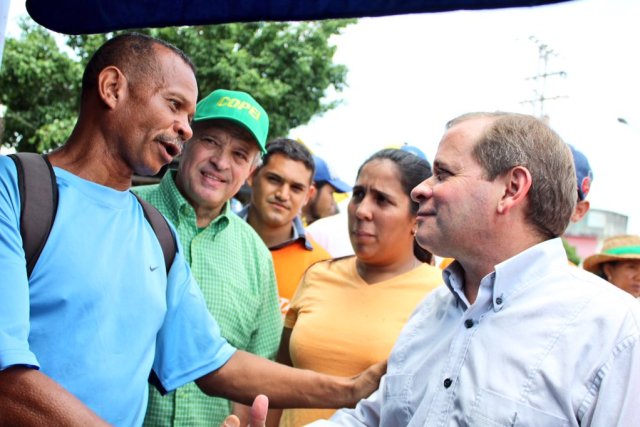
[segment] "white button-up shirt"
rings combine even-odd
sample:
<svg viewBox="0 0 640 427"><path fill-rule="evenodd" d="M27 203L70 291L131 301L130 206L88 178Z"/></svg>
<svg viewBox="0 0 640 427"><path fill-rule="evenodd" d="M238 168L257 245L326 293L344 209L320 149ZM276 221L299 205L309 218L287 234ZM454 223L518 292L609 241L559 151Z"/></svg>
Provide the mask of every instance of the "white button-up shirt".
<svg viewBox="0 0 640 427"><path fill-rule="evenodd" d="M321 421L311 425L385 426L640 426L640 305L633 297L591 274L569 265L560 239L554 239L537 245L496 266L495 271L482 280L476 301L470 305L463 292L463 275L459 264L455 263L443 273L446 285L431 293L415 311L399 338L390 356L387 373L383 378L380 389L354 409L337 411L331 422Z"/></svg>

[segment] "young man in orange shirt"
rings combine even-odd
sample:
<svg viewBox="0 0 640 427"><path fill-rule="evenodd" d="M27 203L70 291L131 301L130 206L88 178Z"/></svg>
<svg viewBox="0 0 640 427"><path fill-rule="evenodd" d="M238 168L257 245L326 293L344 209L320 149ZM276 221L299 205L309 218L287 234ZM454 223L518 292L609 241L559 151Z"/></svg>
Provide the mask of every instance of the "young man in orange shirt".
<svg viewBox="0 0 640 427"><path fill-rule="evenodd" d="M315 188L312 184L315 168L313 157L305 146L294 140L282 138L271 141L267 146L267 152L263 158L263 163L248 180L252 190L251 203L239 213L257 232L270 250L273 258L280 299L282 315L286 314L291 299L303 274L310 265L318 261L331 258L327 252L306 235L300 216L302 207L314 196Z"/></svg>

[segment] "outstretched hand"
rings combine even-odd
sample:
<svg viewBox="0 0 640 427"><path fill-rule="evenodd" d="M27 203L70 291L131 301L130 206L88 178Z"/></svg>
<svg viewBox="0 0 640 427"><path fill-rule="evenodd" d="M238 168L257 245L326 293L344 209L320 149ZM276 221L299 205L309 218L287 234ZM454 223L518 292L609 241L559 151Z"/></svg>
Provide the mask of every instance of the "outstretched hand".
<svg viewBox="0 0 640 427"><path fill-rule="evenodd" d="M250 418L248 426L241 426L239 418L235 415L229 415L221 425L221 427L265 427L266 420L269 402L267 397L264 395L258 395L254 400L250 412Z"/></svg>
<svg viewBox="0 0 640 427"><path fill-rule="evenodd" d="M387 360L371 365L371 366L353 378L355 382L353 398L354 398L352 407L361 399L366 398L378 389L381 378L386 372L387 366Z"/></svg>

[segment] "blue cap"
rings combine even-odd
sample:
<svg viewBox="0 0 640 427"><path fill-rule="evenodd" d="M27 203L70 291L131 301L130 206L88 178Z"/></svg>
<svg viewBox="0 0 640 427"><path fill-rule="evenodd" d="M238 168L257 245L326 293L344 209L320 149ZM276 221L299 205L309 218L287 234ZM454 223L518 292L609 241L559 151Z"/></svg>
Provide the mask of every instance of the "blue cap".
<svg viewBox="0 0 640 427"><path fill-rule="evenodd" d="M572 145L568 144L571 150L573 156L577 180L577 189L579 198L582 202L588 195L593 177L593 173L590 167L588 160L584 154L573 147Z"/></svg>
<svg viewBox="0 0 640 427"><path fill-rule="evenodd" d="M335 188L337 193L346 193L351 191L352 187L340 179L334 174L333 174L328 165L323 159L315 155L314 156L315 168L314 183L328 183Z"/></svg>
<svg viewBox="0 0 640 427"><path fill-rule="evenodd" d="M425 154L422 150L415 146L404 143L400 148L401 150L409 152L423 159L428 161L428 160Z"/></svg>

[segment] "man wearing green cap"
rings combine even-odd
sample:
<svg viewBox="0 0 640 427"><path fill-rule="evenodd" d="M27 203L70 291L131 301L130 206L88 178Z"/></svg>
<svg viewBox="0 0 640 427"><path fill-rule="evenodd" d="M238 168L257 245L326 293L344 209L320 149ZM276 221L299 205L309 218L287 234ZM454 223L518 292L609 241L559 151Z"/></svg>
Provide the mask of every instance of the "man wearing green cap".
<svg viewBox="0 0 640 427"><path fill-rule="evenodd" d="M174 224L185 252L185 256L204 295L208 308L218 322L223 336L235 347L273 360L278 347L282 325L273 265L269 251L253 228L231 211L229 202L259 163L268 132L268 116L262 107L247 93L236 91L216 90L198 103L192 125L193 137L185 146L177 171L169 171L159 184L135 188L136 192L163 213ZM164 397L156 390L151 388L145 426L217 426L232 411L232 403L222 398L212 398L203 394L193 382ZM237 404L235 412L243 411L246 407Z"/></svg>
<svg viewBox="0 0 640 427"><path fill-rule="evenodd" d="M184 257L193 250L178 244L173 257L163 257L162 243L145 216L156 211L144 208L130 190L133 173L152 176L181 152L184 142L192 137L191 121L195 113L198 93L194 66L182 51L158 39L136 33L119 35L104 43L90 59L83 75L80 111L74 130L62 147L39 160L51 178L51 198L56 198L55 219L32 274L28 274L21 230L21 177L34 178L9 157L0 156L0 311L0 425L107 426L140 426L147 406L149 378L161 390L171 392L194 380L204 393L248 403L258 394L266 394L274 407L350 406L374 390L385 366L375 365L358 377L344 378L291 368L233 347L222 336ZM229 175L208 167L202 170L200 187L226 185ZM257 115L239 100L229 100L229 107ZM244 150L233 150L233 156L251 158ZM235 159L224 150L222 165ZM253 303L247 290L242 304ZM226 151L228 140L217 140Z"/></svg>

